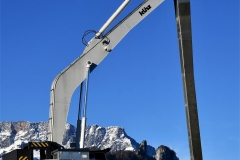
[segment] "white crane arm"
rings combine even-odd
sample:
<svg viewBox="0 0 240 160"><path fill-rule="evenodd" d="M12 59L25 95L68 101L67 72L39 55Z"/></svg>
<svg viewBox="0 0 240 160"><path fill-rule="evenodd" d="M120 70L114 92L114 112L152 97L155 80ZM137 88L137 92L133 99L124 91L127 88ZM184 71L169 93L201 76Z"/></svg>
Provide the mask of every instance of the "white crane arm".
<svg viewBox="0 0 240 160"><path fill-rule="evenodd" d="M97 66L108 54L122 39L126 34L142 20L148 15L158 6L164 1L162 0L145 0L127 16L105 35L101 38L97 38L97 36L91 39L84 51L82 55L79 57L58 75L54 80L51 87L50 113L49 124L49 133L48 140L56 142L62 145L62 139L64 131L70 104L71 98L74 91L84 80L86 78L87 72L86 62L91 61L93 65L91 66Z"/></svg>

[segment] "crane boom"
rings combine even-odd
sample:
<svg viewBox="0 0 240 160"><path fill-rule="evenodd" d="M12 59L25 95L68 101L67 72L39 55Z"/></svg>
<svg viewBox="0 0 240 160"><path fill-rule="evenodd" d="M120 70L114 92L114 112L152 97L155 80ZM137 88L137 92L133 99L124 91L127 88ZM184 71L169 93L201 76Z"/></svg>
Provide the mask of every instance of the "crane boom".
<svg viewBox="0 0 240 160"><path fill-rule="evenodd" d="M66 68L53 80L50 93L51 94L50 101L49 129L49 133L48 140L56 142L62 145L62 139L67 118L71 99L73 93L76 88L83 82L86 77L88 70L86 66L86 61L91 61L93 65L91 66L97 66L109 53L124 37L125 35L141 21L163 2L163 0L145 0L121 21L106 34L100 38L96 37L92 38L88 44L83 52L83 54L79 57ZM93 68L89 70L93 71Z"/></svg>

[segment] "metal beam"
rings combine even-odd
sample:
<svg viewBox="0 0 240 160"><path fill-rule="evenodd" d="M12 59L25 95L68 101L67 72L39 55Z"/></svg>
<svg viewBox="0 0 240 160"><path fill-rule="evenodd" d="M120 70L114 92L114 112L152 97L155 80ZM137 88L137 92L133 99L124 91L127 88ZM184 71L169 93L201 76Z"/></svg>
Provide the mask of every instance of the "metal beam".
<svg viewBox="0 0 240 160"><path fill-rule="evenodd" d="M202 160L202 154L200 134L198 115L197 106L195 86L194 77L193 61L192 40L191 21L190 4L190 0L174 0L175 7L175 11L177 27L179 47L181 64L182 78L183 82L184 94L186 114L187 119L188 135L190 150L190 152L191 160Z"/></svg>

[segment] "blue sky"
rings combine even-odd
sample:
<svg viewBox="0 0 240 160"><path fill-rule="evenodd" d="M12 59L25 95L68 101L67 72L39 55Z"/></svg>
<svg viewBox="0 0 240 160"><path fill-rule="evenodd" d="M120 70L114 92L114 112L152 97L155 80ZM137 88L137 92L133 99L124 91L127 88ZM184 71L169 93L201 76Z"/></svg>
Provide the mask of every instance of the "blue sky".
<svg viewBox="0 0 240 160"><path fill-rule="evenodd" d="M155 147L166 145L174 149L181 160L189 160L189 154L188 139L185 113L177 36L173 0L166 0L151 14L133 29L116 47L110 54L92 73L90 77L87 117L87 125L97 124L103 126L119 126L124 127L127 133L139 142L146 139L149 144ZM50 94L50 87L54 77L79 56L81 55L84 49L81 39L84 32L90 29L98 30L122 2L122 0L89 1L83 0L1 0L1 80L0 121L20 121L25 120L33 122L48 121ZM204 160L234 160L239 159L239 74L239 0L225 1L191 1L192 25L195 79L203 155ZM76 124L79 91L79 87L73 94L67 123ZM112 26L120 20L142 1L133 0Z"/></svg>

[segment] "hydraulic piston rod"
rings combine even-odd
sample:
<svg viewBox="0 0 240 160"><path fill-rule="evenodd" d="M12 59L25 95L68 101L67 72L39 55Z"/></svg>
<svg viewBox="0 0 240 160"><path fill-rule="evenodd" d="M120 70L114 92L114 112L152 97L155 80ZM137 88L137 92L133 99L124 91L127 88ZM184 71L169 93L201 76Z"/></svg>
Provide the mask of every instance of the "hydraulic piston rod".
<svg viewBox="0 0 240 160"><path fill-rule="evenodd" d="M124 1L119 7L107 21L101 28L98 32L97 34L96 32L96 37L99 37L107 28L116 18L128 4L129 4L130 0L124 0Z"/></svg>
<svg viewBox="0 0 240 160"><path fill-rule="evenodd" d="M83 114L81 128L81 134L80 138L81 138L80 144L80 148L84 148L85 135L86 119L87 121L86 117L87 101L88 89L90 69L90 67L92 63L89 60L86 65L87 68L85 84L85 90L84 103Z"/></svg>
<svg viewBox="0 0 240 160"><path fill-rule="evenodd" d="M81 112L82 106L81 108L82 104L82 96L83 82L82 82L80 86L80 96L79 101L78 116L77 122L76 135L76 144L75 148L78 148L76 149L80 148L80 140L81 126Z"/></svg>

